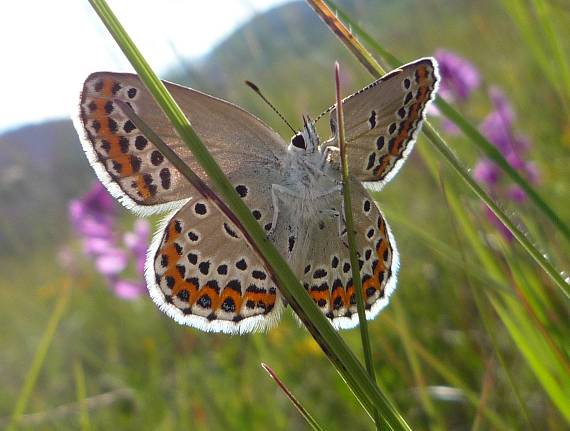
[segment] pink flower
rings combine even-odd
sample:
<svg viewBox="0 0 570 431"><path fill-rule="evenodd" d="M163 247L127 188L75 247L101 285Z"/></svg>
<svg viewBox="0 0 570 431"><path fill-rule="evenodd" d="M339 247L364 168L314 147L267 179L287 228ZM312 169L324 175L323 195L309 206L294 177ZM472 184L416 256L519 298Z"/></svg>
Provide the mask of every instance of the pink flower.
<svg viewBox="0 0 570 431"><path fill-rule="evenodd" d="M479 87L480 83L480 76L478 71L473 64L466 59L451 51L442 49L438 49L434 55L438 63L441 80L439 90L439 95L447 101L456 101L463 102L467 100L473 91Z"/></svg>
<svg viewBox="0 0 570 431"><path fill-rule="evenodd" d="M105 276L110 277L116 276L123 271L127 267L128 263L128 258L126 252L122 250L118 249L111 249L95 258L95 266L98 272Z"/></svg>
<svg viewBox="0 0 570 431"><path fill-rule="evenodd" d="M513 236L509 229L502 223L488 207L485 207L485 212L486 216L490 223L498 229L501 234L507 241L511 241L513 238Z"/></svg>
<svg viewBox="0 0 570 431"><path fill-rule="evenodd" d="M135 259L137 271L142 274L144 273L144 267L146 259L146 255L150 234L150 224L144 220L136 220L133 232L127 232L124 236L124 243L133 255Z"/></svg>
<svg viewBox="0 0 570 431"><path fill-rule="evenodd" d="M73 228L82 239L84 254L93 259L96 270L105 278L110 288L120 297L124 299L134 299L144 292L144 266L146 251L150 234L150 225L145 220L136 220L133 231L121 235L118 231L118 222L115 202L100 183L95 183L91 190L82 197L71 201L69 205L69 216ZM132 260L139 278L135 281L122 279L121 275L130 265Z"/></svg>
<svg viewBox="0 0 570 431"><path fill-rule="evenodd" d="M130 300L135 299L142 295L146 290L144 283L139 282L135 282L127 280L119 280L113 285L113 290L117 296L123 299Z"/></svg>
<svg viewBox="0 0 570 431"><path fill-rule="evenodd" d="M490 186L494 186L498 181L501 175L501 171L496 165L495 163L487 159L482 159L477 162L473 172L473 176L478 182L486 184Z"/></svg>
<svg viewBox="0 0 570 431"><path fill-rule="evenodd" d="M507 188L506 193L509 198L513 201L520 204L523 204L527 202L527 196L523 189L520 186L516 185L512 185Z"/></svg>

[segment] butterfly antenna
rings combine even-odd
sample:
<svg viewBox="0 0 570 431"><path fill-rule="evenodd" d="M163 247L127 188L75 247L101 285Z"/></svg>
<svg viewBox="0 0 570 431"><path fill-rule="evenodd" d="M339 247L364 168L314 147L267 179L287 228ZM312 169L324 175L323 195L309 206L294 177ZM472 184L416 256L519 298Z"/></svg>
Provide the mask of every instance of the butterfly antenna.
<svg viewBox="0 0 570 431"><path fill-rule="evenodd" d="M251 82L247 80L244 83L260 96L265 103L278 115L293 132L295 134L297 134L297 132L291 125L284 117L275 107L262 93L258 86Z"/></svg>

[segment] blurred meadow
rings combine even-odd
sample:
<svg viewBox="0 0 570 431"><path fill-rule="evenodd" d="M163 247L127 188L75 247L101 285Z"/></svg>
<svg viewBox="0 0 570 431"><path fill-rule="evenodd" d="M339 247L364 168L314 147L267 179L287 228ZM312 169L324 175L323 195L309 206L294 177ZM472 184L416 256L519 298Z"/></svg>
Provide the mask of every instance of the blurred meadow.
<svg viewBox="0 0 570 431"><path fill-rule="evenodd" d="M15 129L0 136L0 429L281 430L310 428L261 367L266 362L325 430L372 430L375 426L308 332L297 323L289 309L278 326L266 334L231 336L205 333L176 324L154 306L143 285L141 267L146 247L159 218L138 220L101 189L83 153L70 120L64 119ZM570 312L569 299L463 182L422 135L401 172L375 198L391 226L402 258L398 286L389 306L369 326L373 359L380 388L388 394L413 430L563 430L570 424ZM440 95L449 102L499 150L510 165L531 185L566 226L570 221L570 3L564 0L382 0L338 0L338 5L379 43L405 62L433 54L439 60L443 79ZM288 129L242 81L254 81L297 128L304 112L314 116L334 103L333 63L340 60L345 95L374 80L305 2L290 2L255 16L198 61L173 56L171 70L161 77L240 104L290 140ZM570 271L570 241L505 173L434 108L428 117L473 176L559 272ZM361 358L360 334L356 328L340 334Z"/></svg>

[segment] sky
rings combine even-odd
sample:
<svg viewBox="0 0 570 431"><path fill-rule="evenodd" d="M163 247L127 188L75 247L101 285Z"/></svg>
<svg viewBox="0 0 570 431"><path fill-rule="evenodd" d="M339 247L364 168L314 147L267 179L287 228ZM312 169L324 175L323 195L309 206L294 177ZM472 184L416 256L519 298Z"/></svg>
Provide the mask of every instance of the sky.
<svg viewBox="0 0 570 431"><path fill-rule="evenodd" d="M87 0L18 0L0 2L0 95L3 100L0 104L0 133L30 123L69 116L76 108L79 91L84 80L91 72L104 70L121 71L133 70L91 7ZM177 54L190 59L204 55L240 25L256 14L288 0L106 0L153 68L160 74L177 63Z"/></svg>

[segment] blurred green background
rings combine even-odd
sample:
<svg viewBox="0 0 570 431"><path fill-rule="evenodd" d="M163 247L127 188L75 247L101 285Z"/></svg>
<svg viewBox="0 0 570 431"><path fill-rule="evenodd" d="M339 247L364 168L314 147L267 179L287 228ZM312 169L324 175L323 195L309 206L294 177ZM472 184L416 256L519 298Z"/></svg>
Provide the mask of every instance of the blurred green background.
<svg viewBox="0 0 570 431"><path fill-rule="evenodd" d="M373 424L310 336L287 311L280 325L266 334L231 336L204 333L177 325L158 310L146 295L131 302L116 297L84 256L67 219L68 201L87 192L95 177L84 156L69 119L20 128L0 136L0 426L7 426L15 411L22 409L18 429L147 429L152 430L309 429L259 364L268 363L326 430L373 429ZM489 429L566 429L564 402L569 400L568 349L570 345L568 301L514 242L505 241L484 215L481 205L422 137L401 173L376 197L394 231L402 260L398 288L389 307L370 325L373 355L380 385L390 395L414 429L484 430ZM570 148L569 83L551 53L550 33L544 22L544 10L567 65L570 46L570 4L565 1L339 0L339 4L375 38L405 61L433 54L439 47L451 50L471 61L481 73L483 87L458 109L477 126L492 108L485 89L494 84L502 88L516 113L517 129L533 142L527 158L536 162L541 179L536 189L567 224L570 220ZM254 17L197 62L175 57L170 72L163 77L240 104L290 139L287 129L242 81L253 80L294 125L299 125L302 112L315 115L334 102L333 62L340 60L346 93L359 89L373 80L304 2L291 2ZM561 271L570 267L568 243L531 204L501 203ZM444 135L468 168L474 166L480 155L462 135ZM341 334L360 356L360 336L357 328ZM121 222L131 227L134 217L121 209ZM64 265L58 257L64 247L73 258ZM37 381L29 378L37 370Z"/></svg>

